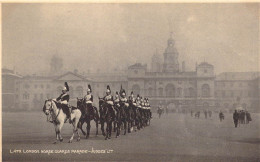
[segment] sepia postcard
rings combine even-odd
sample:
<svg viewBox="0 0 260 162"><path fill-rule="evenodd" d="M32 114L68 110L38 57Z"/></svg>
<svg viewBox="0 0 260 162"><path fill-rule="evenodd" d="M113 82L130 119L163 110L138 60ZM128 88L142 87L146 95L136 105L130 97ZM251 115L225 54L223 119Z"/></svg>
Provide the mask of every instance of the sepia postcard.
<svg viewBox="0 0 260 162"><path fill-rule="evenodd" d="M91 2L69 3L63 2L55 3L32 2L1 3L1 16L2 64L1 77L2 101L1 105L2 125L2 161L153 161L200 162L219 161L223 162L260 161L260 109L259 26L260 5L256 3L183 3L179 2L149 3L126 2L122 3L95 3Z"/></svg>

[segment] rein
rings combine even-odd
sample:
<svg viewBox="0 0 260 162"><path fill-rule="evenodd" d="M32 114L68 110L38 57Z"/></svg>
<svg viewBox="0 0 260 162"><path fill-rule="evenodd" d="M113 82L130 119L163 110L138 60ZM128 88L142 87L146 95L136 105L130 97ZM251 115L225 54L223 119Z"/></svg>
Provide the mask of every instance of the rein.
<svg viewBox="0 0 260 162"><path fill-rule="evenodd" d="M60 112L61 109L60 108L57 115L56 114L54 119L52 118L52 121L57 122L56 120L57 120L57 117L59 116ZM46 109L46 110L49 110L50 112L53 112L52 114L54 113L54 110L53 110L53 103L51 102L51 106L50 109ZM52 116L51 116L52 117ZM49 119L48 119L49 120Z"/></svg>

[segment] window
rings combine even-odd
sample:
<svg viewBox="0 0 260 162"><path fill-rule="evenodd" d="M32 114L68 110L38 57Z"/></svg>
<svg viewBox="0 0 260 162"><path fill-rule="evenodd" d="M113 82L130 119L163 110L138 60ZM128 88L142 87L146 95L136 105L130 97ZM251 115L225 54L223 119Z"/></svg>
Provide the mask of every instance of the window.
<svg viewBox="0 0 260 162"><path fill-rule="evenodd" d="M29 93L25 92L23 95L23 100L28 100L30 96L29 97Z"/></svg>
<svg viewBox="0 0 260 162"><path fill-rule="evenodd" d="M203 84L201 89L202 95L202 97L210 97L210 88L208 84Z"/></svg>
<svg viewBox="0 0 260 162"><path fill-rule="evenodd" d="M175 88L173 84L168 84L165 88L167 98L168 97L175 97Z"/></svg>

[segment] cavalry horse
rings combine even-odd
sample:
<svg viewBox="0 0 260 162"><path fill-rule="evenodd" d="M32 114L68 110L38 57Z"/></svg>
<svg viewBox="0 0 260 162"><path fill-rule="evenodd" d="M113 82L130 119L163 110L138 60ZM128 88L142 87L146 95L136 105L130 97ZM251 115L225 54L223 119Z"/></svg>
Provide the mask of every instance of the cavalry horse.
<svg viewBox="0 0 260 162"><path fill-rule="evenodd" d="M99 106L100 116L100 120L102 133L105 137L105 141L106 140L111 138L112 129L112 125L113 119L112 112L113 110L108 107L112 105L108 105L103 98L99 98ZM104 125L106 122L106 134L104 131Z"/></svg>
<svg viewBox="0 0 260 162"><path fill-rule="evenodd" d="M77 98L77 108L81 110L82 114L81 118L80 119L78 125L78 129L79 127L86 138L89 138L90 131L91 125L91 121L94 120L96 124L96 137L98 134L98 127L99 115L96 107L88 108L85 103L85 99L83 98ZM87 123L87 128L86 126L87 132L87 134L82 128L82 127L85 122Z"/></svg>
<svg viewBox="0 0 260 162"><path fill-rule="evenodd" d="M61 130L67 117L66 118L66 114L63 112L62 108L56 106L56 104L57 102L51 99L46 99L43 108L43 112L48 116L50 115L55 128L56 136L56 140L54 143L55 145L58 141L62 142L63 140L62 136L61 135ZM71 119L72 121L73 129L73 133L69 141L69 143L72 143L74 136L74 135L76 132L78 136L77 141L80 141L80 137L77 126L79 121L81 117L81 111L74 107L72 107Z"/></svg>

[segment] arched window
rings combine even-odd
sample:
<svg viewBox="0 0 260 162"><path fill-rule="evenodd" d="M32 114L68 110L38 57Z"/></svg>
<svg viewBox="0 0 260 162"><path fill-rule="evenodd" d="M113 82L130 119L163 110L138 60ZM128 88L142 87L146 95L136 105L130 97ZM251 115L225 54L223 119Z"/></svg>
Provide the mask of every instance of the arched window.
<svg viewBox="0 0 260 162"><path fill-rule="evenodd" d="M148 88L148 96L153 96L153 90L150 86L150 88Z"/></svg>
<svg viewBox="0 0 260 162"><path fill-rule="evenodd" d="M77 88L76 86L76 94L77 96L75 97L83 97L83 87L82 86L78 86Z"/></svg>
<svg viewBox="0 0 260 162"><path fill-rule="evenodd" d="M137 95L138 94L140 94L140 86L136 84L134 85L133 85L132 89L133 93Z"/></svg>
<svg viewBox="0 0 260 162"><path fill-rule="evenodd" d="M165 88L167 98L168 97L175 97L175 88L173 84L168 84Z"/></svg>
<svg viewBox="0 0 260 162"><path fill-rule="evenodd" d="M202 87L201 92L202 90L202 97L210 97L210 88L208 84L203 84Z"/></svg>

